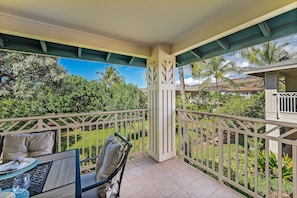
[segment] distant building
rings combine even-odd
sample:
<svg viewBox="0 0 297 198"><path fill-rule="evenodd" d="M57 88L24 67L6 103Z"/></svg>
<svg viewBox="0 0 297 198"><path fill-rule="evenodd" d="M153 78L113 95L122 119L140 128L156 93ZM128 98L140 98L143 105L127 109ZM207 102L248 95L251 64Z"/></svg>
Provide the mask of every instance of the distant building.
<svg viewBox="0 0 297 198"><path fill-rule="evenodd" d="M287 122L297 124L297 59L291 59L293 60L283 61L278 63L260 67L249 70L244 73L250 75L256 76L264 78L265 86L265 114L266 120ZM270 135L278 137L281 134L285 133L288 129L281 129L271 130L275 127L272 123L266 126L266 131L272 131ZM278 152L278 146L276 142L272 141L270 144L270 147L273 152L277 154ZM297 133L293 133L285 138L296 140L297 138ZM279 84L280 81L284 83L283 92L280 88Z"/></svg>
<svg viewBox="0 0 297 198"><path fill-rule="evenodd" d="M263 86L262 79L258 77L255 77L249 76L245 78L232 79L239 87L238 89L230 87L227 83L223 82L219 82L219 89L221 93L226 94L238 94L247 98L249 98L251 95L263 90ZM196 85L189 86L187 84L185 88L186 93L190 92L192 97L195 97L198 93L198 91L200 84ZM215 91L218 89L217 88L215 83L211 83L206 87L205 91ZM176 89L176 94L180 94L181 86L177 84Z"/></svg>

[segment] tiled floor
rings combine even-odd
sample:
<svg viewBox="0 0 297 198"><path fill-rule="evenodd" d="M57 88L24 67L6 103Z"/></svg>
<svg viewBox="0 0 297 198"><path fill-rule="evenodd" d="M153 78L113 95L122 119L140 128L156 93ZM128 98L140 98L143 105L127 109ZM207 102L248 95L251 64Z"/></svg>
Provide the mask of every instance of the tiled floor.
<svg viewBox="0 0 297 198"><path fill-rule="evenodd" d="M180 160L175 158L159 163L148 156L143 156L145 157L135 158L127 162L122 185L121 188L121 198L162 198L166 197L173 198L185 198L189 197L194 198L204 198L208 197L215 198L232 198L243 197L242 195L221 184L216 180L201 172Z"/></svg>

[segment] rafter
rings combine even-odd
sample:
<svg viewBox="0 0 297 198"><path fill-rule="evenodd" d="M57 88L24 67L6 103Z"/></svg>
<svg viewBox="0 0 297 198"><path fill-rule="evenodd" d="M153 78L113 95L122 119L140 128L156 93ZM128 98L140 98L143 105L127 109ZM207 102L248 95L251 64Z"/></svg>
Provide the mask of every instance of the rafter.
<svg viewBox="0 0 297 198"><path fill-rule="evenodd" d="M48 52L47 45L45 41L41 41L40 39L40 43L42 48L43 53L47 53Z"/></svg>
<svg viewBox="0 0 297 198"><path fill-rule="evenodd" d="M195 49L195 52L192 50L189 52L197 58L202 58L202 53L197 50L199 49Z"/></svg>
<svg viewBox="0 0 297 198"><path fill-rule="evenodd" d="M1 36L0 39L0 47L4 47L4 40Z"/></svg>
<svg viewBox="0 0 297 198"><path fill-rule="evenodd" d="M111 54L109 51L106 57L106 61L108 62L110 60Z"/></svg>
<svg viewBox="0 0 297 198"><path fill-rule="evenodd" d="M216 40L217 44L221 46L219 47L222 47L223 50L228 50L229 48L229 43L224 39L218 39L220 40Z"/></svg>
<svg viewBox="0 0 297 198"><path fill-rule="evenodd" d="M129 61L128 65L132 64L133 60L134 62L135 57L131 57L130 61Z"/></svg>
<svg viewBox="0 0 297 198"><path fill-rule="evenodd" d="M78 50L78 57L81 58L82 54L82 48L79 47Z"/></svg>
<svg viewBox="0 0 297 198"><path fill-rule="evenodd" d="M271 31L269 26L267 22L264 21L264 22L258 24L259 27L261 31L265 38L269 38L271 35Z"/></svg>

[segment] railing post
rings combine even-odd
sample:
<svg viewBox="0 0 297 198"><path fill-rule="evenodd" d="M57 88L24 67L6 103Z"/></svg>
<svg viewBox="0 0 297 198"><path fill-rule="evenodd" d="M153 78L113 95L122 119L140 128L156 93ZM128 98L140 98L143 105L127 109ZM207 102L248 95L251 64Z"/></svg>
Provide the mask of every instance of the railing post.
<svg viewBox="0 0 297 198"><path fill-rule="evenodd" d="M295 145L293 145L292 148L293 168L293 198L297 198L297 146Z"/></svg>
<svg viewBox="0 0 297 198"><path fill-rule="evenodd" d="M218 135L219 139L218 142L219 140L218 146L219 144L219 153L218 166L218 170L219 176L218 174L218 179L220 183L223 183L223 175L224 171L223 162L223 137L222 122L222 118L220 117L218 117Z"/></svg>
<svg viewBox="0 0 297 198"><path fill-rule="evenodd" d="M43 121L41 117L39 120L38 118L38 131L42 131L42 129Z"/></svg>
<svg viewBox="0 0 297 198"><path fill-rule="evenodd" d="M115 112L115 121L114 119L115 125L115 132L118 132L119 134L118 127L118 112Z"/></svg>
<svg viewBox="0 0 297 198"><path fill-rule="evenodd" d="M146 111L142 110L142 151L144 154L145 142L145 112Z"/></svg>

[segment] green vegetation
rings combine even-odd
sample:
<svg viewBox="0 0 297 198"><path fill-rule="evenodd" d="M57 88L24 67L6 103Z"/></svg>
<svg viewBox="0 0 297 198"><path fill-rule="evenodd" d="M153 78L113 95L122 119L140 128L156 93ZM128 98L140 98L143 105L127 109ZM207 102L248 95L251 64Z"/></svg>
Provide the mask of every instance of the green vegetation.
<svg viewBox="0 0 297 198"><path fill-rule="evenodd" d="M144 108L146 104L146 98L142 91L132 84L126 84L124 80L113 67L106 67L106 73L97 73L101 77L96 81L88 81L81 77L73 75L69 76L62 66L58 65L57 58L36 55L16 53L12 52L0 51L0 56L2 57L0 73L0 107L0 118L26 117L52 114L75 113L79 113L97 111L105 111L135 109Z"/></svg>

